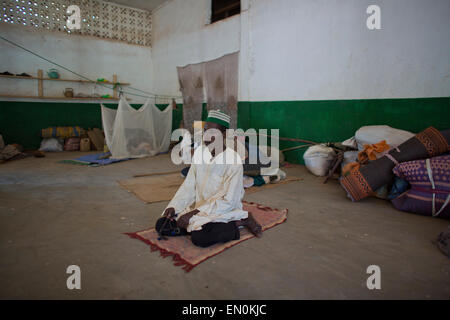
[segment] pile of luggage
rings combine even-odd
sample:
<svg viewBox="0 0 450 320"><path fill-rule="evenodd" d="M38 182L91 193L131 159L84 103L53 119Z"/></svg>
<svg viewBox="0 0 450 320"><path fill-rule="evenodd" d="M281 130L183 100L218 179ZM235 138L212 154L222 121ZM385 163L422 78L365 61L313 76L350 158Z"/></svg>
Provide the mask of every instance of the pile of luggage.
<svg viewBox="0 0 450 320"><path fill-rule="evenodd" d="M358 201L370 196L374 196L391 201L396 208L403 211L443 218L450 219L450 130L439 131L432 126L417 134L385 126L365 126L355 132L355 136L341 143L340 150L347 150L342 152L340 172L341 176L340 183L352 201ZM309 148L304 155L305 163L309 170L316 175L323 176L328 173L332 164L336 162L338 147L326 145L318 145Z"/></svg>

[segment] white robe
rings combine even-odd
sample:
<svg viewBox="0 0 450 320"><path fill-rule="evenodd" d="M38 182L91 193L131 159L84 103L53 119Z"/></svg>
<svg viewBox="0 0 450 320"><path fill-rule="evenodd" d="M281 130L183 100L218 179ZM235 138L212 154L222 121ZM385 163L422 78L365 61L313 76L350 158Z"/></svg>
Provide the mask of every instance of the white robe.
<svg viewBox="0 0 450 320"><path fill-rule="evenodd" d="M189 232L201 230L203 225L210 222L221 222L225 223L244 219L248 217L248 212L243 210L242 201L244 195L243 180L243 171L242 160L234 150L227 148L221 153L213 159L208 147L200 146L195 150L191 167L185 180L178 190L174 197L167 206L167 208L173 207L178 215L177 219L184 214L196 209L200 211L197 214L190 218L187 230Z"/></svg>

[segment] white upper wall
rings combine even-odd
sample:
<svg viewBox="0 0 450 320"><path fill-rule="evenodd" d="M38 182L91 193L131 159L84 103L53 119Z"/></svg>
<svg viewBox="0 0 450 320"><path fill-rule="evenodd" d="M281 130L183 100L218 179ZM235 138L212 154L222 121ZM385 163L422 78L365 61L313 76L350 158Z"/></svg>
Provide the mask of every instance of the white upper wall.
<svg viewBox="0 0 450 320"><path fill-rule="evenodd" d="M298 100L392 98L450 96L450 1L446 0L321 0L309 1L287 0L258 0L251 3L251 66L249 78L250 84L251 100ZM381 8L381 30L369 30L366 26L366 8L373 3Z"/></svg>
<svg viewBox="0 0 450 320"><path fill-rule="evenodd" d="M226 54L240 50L240 16L237 15L213 24L207 24L210 8L210 0L171 0L153 12L152 44L152 61L157 61L154 65L155 78L153 90L159 94L180 95L177 71L175 67L211 60Z"/></svg>
<svg viewBox="0 0 450 320"><path fill-rule="evenodd" d="M176 67L211 60L232 52L240 51L239 82L239 101L252 101L351 99L435 97L450 96L450 0L242 0L242 14L211 24L207 24L210 13L210 0L170 0L153 12L153 48L149 48L108 40L32 29L0 23L0 31L2 35L89 78L111 78L114 73L119 76L119 81L128 82L139 89L166 95L180 96ZM0 40L0 72L29 73L36 74L38 68L46 70L55 66ZM37 82L30 80L16 80L0 79L0 94L37 95ZM44 95L60 96L65 87L71 87L77 92L92 94L93 85L46 81L44 85ZM366 26L366 9L371 3L381 7L381 30L368 30ZM63 78L75 78L71 74L57 67ZM132 103L141 103L146 99L130 96ZM112 93L97 87L98 94Z"/></svg>
<svg viewBox="0 0 450 320"><path fill-rule="evenodd" d="M155 75L154 90L160 93L180 95L176 67L209 60L240 50L240 89L239 100L261 101L391 98L437 97L450 96L450 1L444 0L248 0L242 1L243 13L217 23L206 25L211 0L171 0L153 13L153 46L152 50ZM370 30L366 27L367 7L373 3L381 7L381 30Z"/></svg>
<svg viewBox="0 0 450 320"><path fill-rule="evenodd" d="M134 87L146 91L151 90L152 74L151 51L149 47L138 46L116 41L99 39L94 37L80 36L42 30L34 30L30 28L0 23L0 31L1 35L44 57L49 59L93 80L103 78L112 81L113 74L117 74L119 82L128 82ZM48 69L53 68L58 69L61 78L74 79L80 78L66 71L0 39L0 72L8 71L15 74L25 73L36 76L38 69L44 69L44 78ZM37 80L0 79L0 94L19 95L37 95ZM94 84L81 84L69 82L49 81L44 81L44 96L63 96L63 89L69 87L73 88L75 93L93 94ZM96 86L95 94L113 94L111 90ZM130 103L142 103L147 99L134 96L127 96L131 99ZM130 90L124 86L124 90L143 95L142 93ZM73 100L79 103L84 100Z"/></svg>

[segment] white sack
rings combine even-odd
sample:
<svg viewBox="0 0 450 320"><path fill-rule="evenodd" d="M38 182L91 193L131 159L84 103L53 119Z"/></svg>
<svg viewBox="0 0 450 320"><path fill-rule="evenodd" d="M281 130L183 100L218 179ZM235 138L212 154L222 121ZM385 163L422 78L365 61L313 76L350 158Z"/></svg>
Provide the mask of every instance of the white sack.
<svg viewBox="0 0 450 320"><path fill-rule="evenodd" d="M314 145L316 146L309 147L306 151L303 156L306 166L310 172L317 176L324 176L327 174L332 162L336 155L335 151L331 148L324 145Z"/></svg>
<svg viewBox="0 0 450 320"><path fill-rule="evenodd" d="M356 131L355 136L356 141L358 146L358 150L363 150L365 144L375 144L383 140L386 140L386 143L392 148L396 147L416 135L410 132L398 129L393 128L386 125L377 125L375 126L366 126L362 127Z"/></svg>
<svg viewBox="0 0 450 320"><path fill-rule="evenodd" d="M358 155L359 151L345 151L343 155L343 163L344 165L351 162L356 162L358 159Z"/></svg>
<svg viewBox="0 0 450 320"><path fill-rule="evenodd" d="M59 152L63 151L63 141L60 140L62 139L52 138L44 138L41 142L41 143L39 151L50 152Z"/></svg>
<svg viewBox="0 0 450 320"><path fill-rule="evenodd" d="M345 151L343 155L343 160L341 164L341 169L343 169L348 163L355 162L358 160L358 155L359 151Z"/></svg>
<svg viewBox="0 0 450 320"><path fill-rule="evenodd" d="M342 145L349 147L354 148L356 149L357 147L357 143L354 136L342 142Z"/></svg>
<svg viewBox="0 0 450 320"><path fill-rule="evenodd" d="M103 127L105 134L105 139L108 147L111 153L111 157L116 159L131 158L137 158L151 156L168 151L170 143L172 124L172 107L170 103L163 111L159 110L155 105L150 103L150 99L141 107L137 110L130 106L126 99L122 96L117 110L111 109L101 105Z"/></svg>

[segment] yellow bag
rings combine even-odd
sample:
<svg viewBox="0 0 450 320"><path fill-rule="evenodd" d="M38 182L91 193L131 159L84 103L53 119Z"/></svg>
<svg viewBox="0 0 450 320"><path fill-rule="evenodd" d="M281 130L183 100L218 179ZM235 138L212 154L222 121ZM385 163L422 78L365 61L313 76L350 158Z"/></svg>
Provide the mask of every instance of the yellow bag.
<svg viewBox="0 0 450 320"><path fill-rule="evenodd" d="M41 130L41 137L44 138L64 138L62 139L73 137L79 137L85 134L85 130L82 128L78 126L75 126L71 127L51 127L44 129Z"/></svg>

